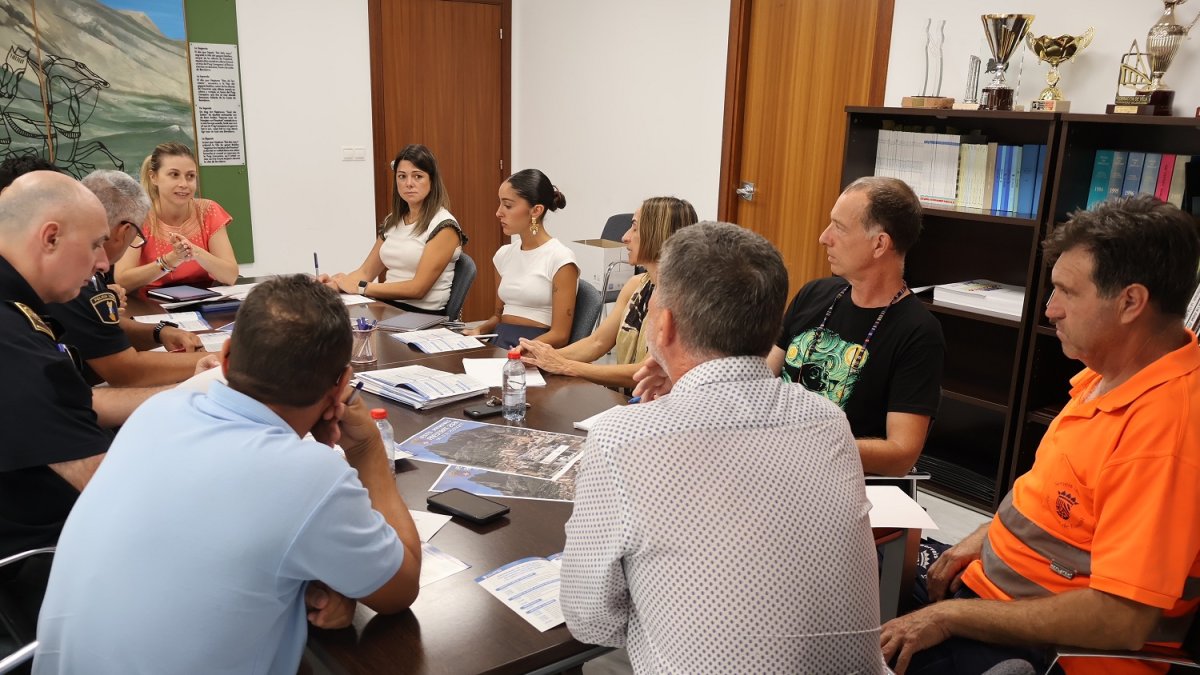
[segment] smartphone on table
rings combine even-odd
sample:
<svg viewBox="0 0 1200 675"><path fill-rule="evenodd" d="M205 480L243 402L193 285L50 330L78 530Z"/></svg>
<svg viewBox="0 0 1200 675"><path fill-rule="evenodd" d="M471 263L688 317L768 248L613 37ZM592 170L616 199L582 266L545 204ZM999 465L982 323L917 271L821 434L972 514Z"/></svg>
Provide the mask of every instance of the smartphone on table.
<svg viewBox="0 0 1200 675"><path fill-rule="evenodd" d="M478 524L486 524L508 513L511 509L506 505L478 496L457 488L452 488L427 498L427 503L433 509Z"/></svg>

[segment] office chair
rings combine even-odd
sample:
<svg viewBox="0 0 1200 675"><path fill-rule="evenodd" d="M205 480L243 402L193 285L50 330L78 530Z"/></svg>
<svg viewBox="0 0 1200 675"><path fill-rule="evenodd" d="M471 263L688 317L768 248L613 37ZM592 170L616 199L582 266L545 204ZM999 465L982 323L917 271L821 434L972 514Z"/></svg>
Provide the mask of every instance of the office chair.
<svg viewBox="0 0 1200 675"><path fill-rule="evenodd" d="M590 335L593 330L603 307L603 301L600 291L586 281L580 279L578 283L574 319L571 332L570 342L573 343Z"/></svg>
<svg viewBox="0 0 1200 675"><path fill-rule="evenodd" d="M1181 647L1175 648L1147 645L1138 650L1104 650L1062 646L1054 647L1055 657L1045 673L1049 673L1060 658L1129 659L1169 664L1168 673L1182 673L1200 669L1200 622L1193 619L1184 638Z"/></svg>
<svg viewBox="0 0 1200 675"><path fill-rule="evenodd" d="M25 645L16 651L0 659L0 675L15 671L19 667L31 662L38 646L38 642L34 641Z"/></svg>
<svg viewBox="0 0 1200 675"><path fill-rule="evenodd" d="M469 290L477 274L477 268L472 258L463 251L454 266L452 286L446 308L446 313L450 321L461 321L462 308Z"/></svg>
<svg viewBox="0 0 1200 675"><path fill-rule="evenodd" d="M11 643L5 645L5 651L16 648L11 654L6 654L0 662L0 674L7 673L15 670L31 660L37 645L35 640L37 616L34 606L40 606L40 598L35 599L28 597L22 597L29 594L18 592L23 589L14 587L21 582L9 580L4 584L0 584L0 625L5 635L11 638ZM0 570L35 556L44 555L53 555L56 547L47 547L20 552L0 560ZM43 588L34 592L44 592Z"/></svg>
<svg viewBox="0 0 1200 675"><path fill-rule="evenodd" d="M600 238L608 241L621 242L624 234L632 225L633 213L623 213L613 215L606 221ZM630 265L630 263L622 261L616 261L609 264L605 269L602 280L603 289L607 289L609 285L609 280L613 270L620 265ZM604 305L615 302L619 295L620 289L610 291L606 290L602 291ZM596 323L593 330L597 327L604 316L606 307L602 306L601 311L597 316ZM634 274L644 272L642 268L634 267Z"/></svg>

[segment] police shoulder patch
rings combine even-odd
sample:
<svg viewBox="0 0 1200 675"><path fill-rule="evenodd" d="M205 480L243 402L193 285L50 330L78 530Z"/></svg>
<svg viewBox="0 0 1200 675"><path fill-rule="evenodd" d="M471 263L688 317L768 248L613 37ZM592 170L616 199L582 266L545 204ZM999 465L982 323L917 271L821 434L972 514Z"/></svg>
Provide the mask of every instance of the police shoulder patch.
<svg viewBox="0 0 1200 675"><path fill-rule="evenodd" d="M118 304L116 296L111 292L103 292L97 294L91 298L90 302L91 306L100 322L106 324L114 325L119 323Z"/></svg>
<svg viewBox="0 0 1200 675"><path fill-rule="evenodd" d="M20 302L12 301L11 304L24 315L31 325L32 329L36 331L44 334L52 340L57 341L57 337L55 336L54 332L36 312L26 305Z"/></svg>

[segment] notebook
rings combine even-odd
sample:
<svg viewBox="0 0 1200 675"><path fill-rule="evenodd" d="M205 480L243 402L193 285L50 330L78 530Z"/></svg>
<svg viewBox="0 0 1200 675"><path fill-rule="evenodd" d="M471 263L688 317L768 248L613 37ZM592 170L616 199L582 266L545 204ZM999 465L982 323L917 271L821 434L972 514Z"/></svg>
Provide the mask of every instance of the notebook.
<svg viewBox="0 0 1200 675"><path fill-rule="evenodd" d="M377 326L379 330L402 332L421 330L440 324L449 318L444 315L436 315L413 312L404 312L403 314L378 322Z"/></svg>

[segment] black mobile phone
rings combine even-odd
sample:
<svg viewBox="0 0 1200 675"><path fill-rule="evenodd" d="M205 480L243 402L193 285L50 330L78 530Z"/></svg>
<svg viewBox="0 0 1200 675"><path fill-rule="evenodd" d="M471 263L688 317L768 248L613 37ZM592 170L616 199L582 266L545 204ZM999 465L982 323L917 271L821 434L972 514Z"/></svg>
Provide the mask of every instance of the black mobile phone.
<svg viewBox="0 0 1200 675"><path fill-rule="evenodd" d="M470 493L457 488L452 488L427 498L428 505L432 508L477 524L485 524L506 514L511 510L508 506Z"/></svg>
<svg viewBox="0 0 1200 675"><path fill-rule="evenodd" d="M468 406L464 408L464 413L468 416L474 419L478 419L501 414L503 411L503 406L498 405L490 406L484 404L473 406Z"/></svg>

